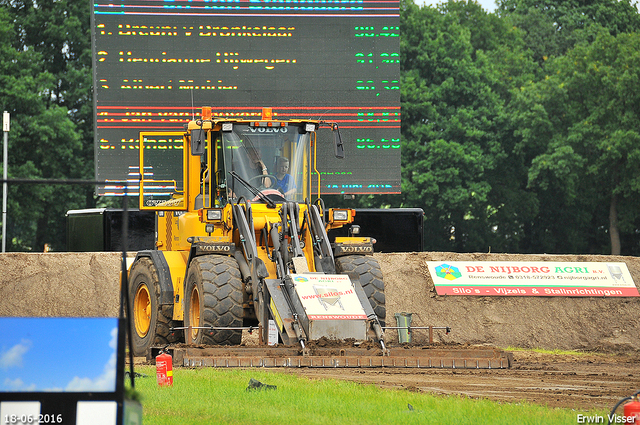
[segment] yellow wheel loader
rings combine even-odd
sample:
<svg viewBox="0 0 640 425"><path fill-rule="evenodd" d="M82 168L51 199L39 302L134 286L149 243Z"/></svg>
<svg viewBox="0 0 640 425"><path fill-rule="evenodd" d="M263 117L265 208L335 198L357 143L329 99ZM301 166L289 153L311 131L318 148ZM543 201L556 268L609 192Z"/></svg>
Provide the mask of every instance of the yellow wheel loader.
<svg viewBox="0 0 640 425"><path fill-rule="evenodd" d="M194 344L237 345L241 343L243 329L260 329L262 342L267 343L269 323L272 319L278 330L278 341L286 345L300 344L304 348L307 341L323 338L379 341L384 350L383 333L385 310L384 284L379 265L372 255L375 240L359 235L359 228L353 224L355 211L350 209L326 209L320 197L320 174L316 168L316 131L333 131L336 158L344 158L343 146L337 124L319 121L277 119L267 107L259 117L212 116L210 107L203 107L201 118L190 121L182 132L141 132L139 141L140 173L140 210L156 210L156 249L138 252L129 272L129 291L132 308L134 355L147 356L151 348L175 342ZM348 236L328 240L327 230L348 226ZM312 184L317 186L318 199L312 203Z"/></svg>

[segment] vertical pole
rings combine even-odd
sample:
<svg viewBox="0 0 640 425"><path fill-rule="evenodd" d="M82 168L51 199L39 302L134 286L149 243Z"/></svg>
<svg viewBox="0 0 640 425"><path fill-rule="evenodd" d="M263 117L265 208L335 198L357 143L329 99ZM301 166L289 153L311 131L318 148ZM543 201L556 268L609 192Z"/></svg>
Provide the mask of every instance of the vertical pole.
<svg viewBox="0 0 640 425"><path fill-rule="evenodd" d="M6 253L6 233L7 223L6 219L7 209L7 184L8 154L8 135L10 127L10 116L9 112L5 111L3 113L3 131L4 135L3 152L3 195L2 218L2 253Z"/></svg>
<svg viewBox="0 0 640 425"><path fill-rule="evenodd" d="M128 180L125 180L123 203L122 228L121 227L122 241L121 286L120 309L120 313L119 317L121 320L126 316L127 332L128 336L129 360L129 367L131 388L135 390L134 367L133 342L132 338L133 326L131 303L129 291L127 259L128 241L128 195L129 191L128 186Z"/></svg>
<svg viewBox="0 0 640 425"><path fill-rule="evenodd" d="M261 300L259 311L260 316L259 320L261 327L261 334L262 344L268 344L269 324L269 313L270 295L267 288L266 283L263 283L259 294L260 302Z"/></svg>

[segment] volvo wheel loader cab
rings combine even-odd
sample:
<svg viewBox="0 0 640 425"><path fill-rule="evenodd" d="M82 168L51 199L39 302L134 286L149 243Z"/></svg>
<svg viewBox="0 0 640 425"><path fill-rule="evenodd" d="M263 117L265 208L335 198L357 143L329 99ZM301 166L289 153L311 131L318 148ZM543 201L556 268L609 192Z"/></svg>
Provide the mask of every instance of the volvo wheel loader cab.
<svg viewBox="0 0 640 425"><path fill-rule="evenodd" d="M358 226L351 226L348 237L341 237L330 243L326 230L351 225L356 211L348 209L326 209L319 196L312 204L312 186L320 194L320 180L316 160L317 131L333 131L336 157L345 157L337 124L308 120L281 120L273 117L270 109L264 109L261 117L240 118L211 116L211 108L203 107L201 118L189 122L181 132L141 132L140 137L140 209L156 211L156 250L138 252L130 271L129 287L134 323L134 350L136 355L146 355L151 347L182 341L191 344L240 344L243 327L260 326L265 343L270 318L276 322L280 340L287 345L322 338L365 340L369 338L382 342L385 311L384 285L379 265L372 256L374 239L358 235Z"/></svg>

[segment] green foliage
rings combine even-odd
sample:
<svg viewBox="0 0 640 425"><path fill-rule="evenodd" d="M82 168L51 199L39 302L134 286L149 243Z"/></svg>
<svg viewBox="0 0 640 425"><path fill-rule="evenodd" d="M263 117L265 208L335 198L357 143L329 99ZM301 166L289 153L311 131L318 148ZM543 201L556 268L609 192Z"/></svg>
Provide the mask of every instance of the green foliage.
<svg viewBox="0 0 640 425"><path fill-rule="evenodd" d="M560 57L579 42L586 41L591 42L595 38L593 28L605 28L613 35L632 32L640 30L640 16L636 7L628 0L499 0L496 13L523 31L525 43L532 53L534 59L540 67L544 68L545 61L553 57Z"/></svg>
<svg viewBox="0 0 640 425"><path fill-rule="evenodd" d="M509 153L507 120L505 109L511 99L511 92L515 85L531 79L535 65L523 46L521 34L494 15L488 14L475 3L450 1L439 8L424 7L419 9L412 2L406 2L402 8L408 12L401 17L402 117L403 205L420 206L425 210L427 235L426 245L428 250L483 251L491 246L506 249L501 237L495 230L506 199L493 196L504 193L503 186L518 180L512 175L523 171L507 161ZM520 200L519 188L511 186L510 195L515 200ZM507 175L510 179L501 181Z"/></svg>
<svg viewBox="0 0 640 425"><path fill-rule="evenodd" d="M9 134L9 178L44 179L93 179L93 150L90 29L89 2L48 0L44 1L0 1L0 108L11 113L11 130ZM46 242L55 250L66 249L65 212L70 209L94 206L93 187L13 184L9 188L8 199L7 242L7 250L41 251Z"/></svg>
<svg viewBox="0 0 640 425"><path fill-rule="evenodd" d="M574 253L638 252L640 245L636 235L638 206L636 156L638 120L638 74L636 31L640 29L640 14L628 0L555 1L501 0L496 14L487 14L475 2L449 1L437 7L419 7L409 0L401 3L402 142L402 196L381 198L384 204L425 208L426 250Z"/></svg>
<svg viewBox="0 0 640 425"><path fill-rule="evenodd" d="M520 352L529 353L531 352L536 353L557 355L564 356L568 355L579 356L596 356L604 358L610 356L609 354L595 353L583 352L585 351L567 350L553 349L553 350L538 348L528 349L530 348L522 348L509 346L504 349L512 352Z"/></svg>
<svg viewBox="0 0 640 425"><path fill-rule="evenodd" d="M629 209L637 212L640 189L637 178L640 172L639 163L640 117L638 103L640 99L640 33L614 35L602 29L592 43L582 43L547 65L548 75L540 81L524 87L519 95L515 115L522 139L518 149L529 154L531 165L528 176L529 187L536 188L541 195L562 202L565 211L571 214L565 218L577 220L580 227L591 231L573 235L571 245L549 247L554 251L563 250L583 252L594 252L601 248L588 238L589 233L595 234L600 229L609 227L612 248L620 243L614 239L620 228L628 232L634 228L635 214L623 214L618 221L618 211ZM607 211L610 215L609 223L603 222L602 217L607 217ZM553 227L554 233L563 231L559 227ZM552 217L546 220L553 226ZM614 224L611 214L616 217Z"/></svg>
<svg viewBox="0 0 640 425"><path fill-rule="evenodd" d="M516 252L640 254L640 150L636 147L640 141L640 15L631 0L500 0L495 14L485 12L475 1L449 0L436 7L416 5L412 0L401 0L402 194L358 196L355 200L327 197L327 206L374 207L419 207L425 210L425 246L428 250ZM67 0L0 0L0 107L12 114L12 125L9 140L9 178L93 178L93 107L91 86L90 3ZM41 250L45 242L62 251L65 246L65 211L72 209L114 204L109 200L95 200L92 188L20 184L9 187L8 250Z"/></svg>
<svg viewBox="0 0 640 425"><path fill-rule="evenodd" d="M311 380L282 373L277 373L260 370L218 370L210 368L174 370L174 387L158 387L153 377L136 379L136 388L143 396L143 418L145 424L254 424L258 425L317 424L431 424L512 424L515 417L521 424L575 424L577 412L563 409L550 409L525 403L517 404L498 403L486 400L474 400L458 397L437 397L432 395L396 390L382 390L374 386L334 380ZM251 377L266 384L277 386L276 390L245 390ZM151 367L139 368L146 375L153 376L155 371Z"/></svg>
<svg viewBox="0 0 640 425"><path fill-rule="evenodd" d="M593 23L607 28L612 35L638 31L640 27L640 18L635 4L628 0L498 0L497 14L501 16L509 16L518 15L522 17L533 14L538 19L536 11L548 18L548 22L552 23L557 32L562 33L565 40L570 40L575 31L586 28ZM572 46L566 45L567 49Z"/></svg>

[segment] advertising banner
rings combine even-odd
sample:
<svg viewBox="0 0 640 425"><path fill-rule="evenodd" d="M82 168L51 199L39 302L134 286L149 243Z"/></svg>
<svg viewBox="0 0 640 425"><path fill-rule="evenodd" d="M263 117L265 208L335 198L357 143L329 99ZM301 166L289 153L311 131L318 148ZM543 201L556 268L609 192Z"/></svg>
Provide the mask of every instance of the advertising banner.
<svg viewBox="0 0 640 425"><path fill-rule="evenodd" d="M598 297L636 297L640 295L625 263L559 262L506 262L426 261L438 295L499 296L545 296Z"/></svg>
<svg viewBox="0 0 640 425"><path fill-rule="evenodd" d="M348 276L346 275L293 275L292 277L296 290L301 301L310 320L366 320L366 316L355 291Z"/></svg>

